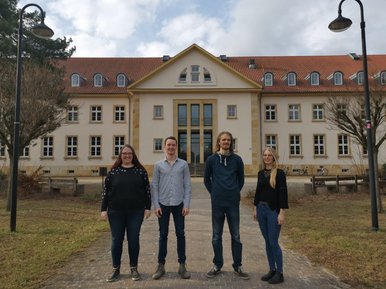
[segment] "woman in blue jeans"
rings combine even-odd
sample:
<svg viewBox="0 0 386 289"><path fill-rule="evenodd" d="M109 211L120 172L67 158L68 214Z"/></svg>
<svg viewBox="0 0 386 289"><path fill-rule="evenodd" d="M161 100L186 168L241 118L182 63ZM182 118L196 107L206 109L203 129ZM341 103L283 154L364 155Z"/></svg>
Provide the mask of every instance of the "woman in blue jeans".
<svg viewBox="0 0 386 289"><path fill-rule="evenodd" d="M139 161L132 146L126 144L122 149L117 159L113 165L105 180L104 190L102 195L101 214L101 218L105 220L108 219L111 231L112 239L111 251L113 264L113 271L111 276L106 281L111 282L116 281L119 277L120 273L122 250L124 237L126 232L128 244L129 260L132 280L136 281L140 279L137 267L140 247L139 238L141 226L144 218L148 218L151 213L151 194L148 176L146 171Z"/></svg>
<svg viewBox="0 0 386 289"><path fill-rule="evenodd" d="M285 217L285 209L288 209L288 193L286 181L286 176L283 170L279 169L277 159L275 152L272 148L265 148L263 152L263 169L258 172L258 178L256 191L254 201L255 208L254 213L254 219L258 221L260 229L265 241L266 251L269 267L269 272L260 279L271 284L277 284L284 282L283 271L283 260L282 251L279 242L279 238L281 227L284 223Z"/></svg>

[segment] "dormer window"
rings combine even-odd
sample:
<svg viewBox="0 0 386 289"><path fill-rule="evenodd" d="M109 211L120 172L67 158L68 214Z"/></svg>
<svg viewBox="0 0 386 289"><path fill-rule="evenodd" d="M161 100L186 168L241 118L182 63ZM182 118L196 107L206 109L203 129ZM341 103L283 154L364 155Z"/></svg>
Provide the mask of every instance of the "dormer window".
<svg viewBox="0 0 386 289"><path fill-rule="evenodd" d="M102 87L103 85L103 78L102 74L98 73L96 75L95 73L93 80L94 78L94 87Z"/></svg>
<svg viewBox="0 0 386 289"><path fill-rule="evenodd" d="M125 87L127 84L127 79L125 75L121 73L122 74L118 74L116 78L116 83L117 87Z"/></svg>
<svg viewBox="0 0 386 289"><path fill-rule="evenodd" d="M356 76L358 77L356 77L357 79L357 84L359 85L363 85L364 83L364 73L365 72L362 71L358 72Z"/></svg>
<svg viewBox="0 0 386 289"><path fill-rule="evenodd" d="M320 76L318 72L312 72L310 75L310 84L313 86L318 86L320 83Z"/></svg>
<svg viewBox="0 0 386 289"><path fill-rule="evenodd" d="M335 72L333 76L333 84L336 85L343 85L343 74L340 72Z"/></svg>
<svg viewBox="0 0 386 289"><path fill-rule="evenodd" d="M273 86L273 74L269 72L267 73L265 73L264 76L264 85L267 86Z"/></svg>
<svg viewBox="0 0 386 289"><path fill-rule="evenodd" d="M296 86L296 74L293 72L291 72L287 74L287 82L288 86Z"/></svg>
<svg viewBox="0 0 386 289"><path fill-rule="evenodd" d="M185 68L180 74L179 78L179 82L186 82L187 80L187 68Z"/></svg>
<svg viewBox="0 0 386 289"><path fill-rule="evenodd" d="M80 78L79 74L75 73L71 75L71 87L79 87L80 85Z"/></svg>
<svg viewBox="0 0 386 289"><path fill-rule="evenodd" d="M386 85L386 71L384 71L380 73L380 81L381 85Z"/></svg>

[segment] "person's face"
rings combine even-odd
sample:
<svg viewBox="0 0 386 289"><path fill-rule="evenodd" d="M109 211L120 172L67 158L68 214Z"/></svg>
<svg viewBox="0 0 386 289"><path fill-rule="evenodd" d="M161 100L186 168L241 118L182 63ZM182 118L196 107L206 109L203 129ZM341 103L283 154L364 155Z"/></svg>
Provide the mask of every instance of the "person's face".
<svg viewBox="0 0 386 289"><path fill-rule="evenodd" d="M177 145L176 141L172 139L168 139L165 144L164 149L166 154L169 155L175 155L176 153Z"/></svg>
<svg viewBox="0 0 386 289"><path fill-rule="evenodd" d="M274 158L271 152L267 150L265 150L263 154L263 161L265 164L266 165L272 165L274 162Z"/></svg>
<svg viewBox="0 0 386 289"><path fill-rule="evenodd" d="M226 151L230 150L231 142L231 138L228 134L224 134L220 136L219 145L222 150L226 150Z"/></svg>
<svg viewBox="0 0 386 289"><path fill-rule="evenodd" d="M127 147L124 147L121 153L122 164L124 165L128 165L132 164L133 157L133 153L131 149Z"/></svg>

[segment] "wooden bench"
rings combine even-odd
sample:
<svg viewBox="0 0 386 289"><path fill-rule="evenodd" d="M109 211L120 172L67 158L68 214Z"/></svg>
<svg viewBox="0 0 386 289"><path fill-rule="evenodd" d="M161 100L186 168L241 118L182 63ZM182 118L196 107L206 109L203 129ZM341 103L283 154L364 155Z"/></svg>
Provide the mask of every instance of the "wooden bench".
<svg viewBox="0 0 386 289"><path fill-rule="evenodd" d="M76 178L55 178L49 177L47 180L47 184L49 193L60 193L61 188L65 188L70 190L73 195L77 195L78 193L78 179Z"/></svg>
<svg viewBox="0 0 386 289"><path fill-rule="evenodd" d="M344 186L349 188L356 192L357 192L358 188L358 182L359 180L363 180L363 177L360 177L356 175L350 176L342 176L336 175L338 176L312 176L310 180L312 185L312 193L315 194L317 193L317 188L320 187L325 187L328 189L334 189L338 193L340 187Z"/></svg>

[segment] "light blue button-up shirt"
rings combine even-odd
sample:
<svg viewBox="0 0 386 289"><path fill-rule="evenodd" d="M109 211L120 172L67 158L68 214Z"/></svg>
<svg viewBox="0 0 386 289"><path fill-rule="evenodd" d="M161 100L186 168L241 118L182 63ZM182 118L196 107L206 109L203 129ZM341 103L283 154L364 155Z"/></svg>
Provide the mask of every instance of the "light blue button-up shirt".
<svg viewBox="0 0 386 289"><path fill-rule="evenodd" d="M179 158L171 165L166 158L155 163L154 168L152 182L152 198L154 209L160 208L160 204L167 206L176 206L182 203L184 208L189 208L192 194L191 185L190 173L188 165L185 160Z"/></svg>

